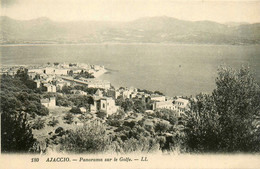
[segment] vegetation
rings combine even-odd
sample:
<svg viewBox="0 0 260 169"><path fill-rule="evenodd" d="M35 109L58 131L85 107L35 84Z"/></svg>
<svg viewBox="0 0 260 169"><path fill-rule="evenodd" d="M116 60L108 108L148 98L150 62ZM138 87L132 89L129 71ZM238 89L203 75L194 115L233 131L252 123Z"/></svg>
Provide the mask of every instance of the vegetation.
<svg viewBox="0 0 260 169"><path fill-rule="evenodd" d="M83 153L94 153L103 152L108 148L106 147L110 144L110 140L109 138L106 134L106 130L104 125L100 124L99 124L98 120L97 122L88 123L81 128L79 128L75 131L69 131L64 141L63 147L66 151L70 152Z"/></svg>
<svg viewBox="0 0 260 169"><path fill-rule="evenodd" d="M2 112L1 115L1 149L2 153L9 152L28 152L33 146L33 145L36 141L33 136L32 131L28 123L27 118L27 114L22 112L17 113L13 114L6 112Z"/></svg>
<svg viewBox="0 0 260 169"><path fill-rule="evenodd" d="M39 118L34 122L33 126L32 124L32 129L40 130L41 129L45 127L45 121L43 119Z"/></svg>
<svg viewBox="0 0 260 169"><path fill-rule="evenodd" d="M82 113L79 107L72 107L70 111L72 114L82 114Z"/></svg>
<svg viewBox="0 0 260 169"><path fill-rule="evenodd" d="M50 119L49 123L48 121L48 126L55 127L58 123L59 125L59 122L54 116L51 121Z"/></svg>
<svg viewBox="0 0 260 169"><path fill-rule="evenodd" d="M259 108L260 98L260 89L248 69L244 67L237 71L230 68L223 67L218 70L218 77L216 81L217 88L213 91L212 95L205 95L201 94L196 97L197 101L192 103L191 111L187 113L186 125L187 143L190 151L209 152L251 152L260 151L260 144L259 129L255 124L260 114Z"/></svg>
<svg viewBox="0 0 260 169"><path fill-rule="evenodd" d="M67 152L80 153L88 153L113 152L121 153L142 152L148 153L156 151L197 152L203 153L208 152L260 152L260 129L259 125L260 113L259 105L260 101L260 88L247 68L242 68L238 70L234 70L226 67L221 67L218 71L218 76L216 79L216 87L211 94L199 94L194 98L188 98L191 103L190 109L181 115L172 110L164 109L157 110L148 113L146 110L150 109L153 102L149 99L139 98L124 99L123 97L118 97L115 102L120 108L117 113L107 116L106 112L98 111L96 115L89 112L90 105L94 102L93 97L71 94L71 89L82 90L91 94L95 93L98 89L89 89L83 86L73 86L75 87L64 86L61 91L63 94L55 94L45 93L40 95L30 84L26 69L20 69L15 77L3 75L1 79L1 144L2 152L27 152L31 150L36 141L31 131L41 130L45 125L45 120L41 116L48 115L49 110L40 104L40 99L55 96L57 100L57 105L61 106L72 107L71 110L66 109L66 114L63 115L64 122L73 126L74 118L77 115L84 126L78 125L77 130L65 130L58 125L59 121L53 117L46 125L58 128L49 133L49 144L60 144L63 150ZM81 112L80 107L86 108L86 113ZM31 127L28 123L29 118L32 123ZM151 91L141 90L147 94ZM156 90L155 94L162 94Z"/></svg>
<svg viewBox="0 0 260 169"><path fill-rule="evenodd" d="M65 122L68 124L72 124L73 123L73 119L74 117L71 113L67 113L64 117Z"/></svg>

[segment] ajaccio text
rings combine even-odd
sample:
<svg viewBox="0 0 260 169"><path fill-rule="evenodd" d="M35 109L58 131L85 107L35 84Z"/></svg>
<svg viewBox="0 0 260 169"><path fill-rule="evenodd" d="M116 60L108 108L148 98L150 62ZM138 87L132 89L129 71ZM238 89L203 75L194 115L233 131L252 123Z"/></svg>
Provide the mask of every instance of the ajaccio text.
<svg viewBox="0 0 260 169"><path fill-rule="evenodd" d="M70 158L68 157L58 157L56 158L50 157L46 159L46 162L70 162Z"/></svg>

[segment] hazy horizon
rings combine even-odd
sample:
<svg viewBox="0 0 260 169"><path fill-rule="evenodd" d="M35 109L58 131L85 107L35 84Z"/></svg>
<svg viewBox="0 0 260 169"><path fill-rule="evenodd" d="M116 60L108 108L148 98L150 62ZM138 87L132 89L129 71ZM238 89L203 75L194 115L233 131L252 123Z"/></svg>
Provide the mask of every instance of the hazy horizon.
<svg viewBox="0 0 260 169"><path fill-rule="evenodd" d="M240 0L236 1L232 0L222 0L218 1L208 0L204 1L192 0L178 1L180 0L165 0L161 1L157 0L102 0L98 1L84 0L55 0L57 1L47 0L36 1L30 0L1 0L1 16L6 16L18 20L30 20L45 17L58 22L81 21L102 21L123 22L127 22L147 17L158 17L165 16L182 20L193 21L211 21L219 23L227 23L231 22L246 23L260 23L260 1L244 0Z"/></svg>
<svg viewBox="0 0 260 169"><path fill-rule="evenodd" d="M49 19L51 21L58 23L76 22L106 22L123 23L132 22L138 20L148 18L162 18L164 17L179 20L183 21L198 22L204 22L210 21L208 22L213 22L221 24L227 24L231 23L238 24L256 24L260 23L260 21L258 22L251 23L247 22L238 22L234 21L224 22L223 23L211 20L200 20L192 21L183 19L175 18L177 17L164 16L166 15L158 16L154 16L148 17L150 16L144 17L142 17L127 21L122 21L104 20L78 20L62 21L52 20L54 19L44 16L39 17L30 19L19 19L13 18L9 16L5 15L0 15L0 17L7 17L14 20L21 21L31 21L39 19Z"/></svg>

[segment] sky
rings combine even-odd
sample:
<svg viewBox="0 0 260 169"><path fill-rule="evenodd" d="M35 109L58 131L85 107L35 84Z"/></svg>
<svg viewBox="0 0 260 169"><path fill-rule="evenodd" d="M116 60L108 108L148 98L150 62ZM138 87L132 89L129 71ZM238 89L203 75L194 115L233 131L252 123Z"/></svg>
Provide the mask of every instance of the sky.
<svg viewBox="0 0 260 169"><path fill-rule="evenodd" d="M91 20L116 21L129 21L144 17L164 16L173 17L178 19L194 21L203 20L208 20L222 23L231 22L244 22L253 23L260 22L260 0L185 0L1 0L1 16L8 16L14 19L25 20L33 19L41 17L47 17L55 21L68 21Z"/></svg>

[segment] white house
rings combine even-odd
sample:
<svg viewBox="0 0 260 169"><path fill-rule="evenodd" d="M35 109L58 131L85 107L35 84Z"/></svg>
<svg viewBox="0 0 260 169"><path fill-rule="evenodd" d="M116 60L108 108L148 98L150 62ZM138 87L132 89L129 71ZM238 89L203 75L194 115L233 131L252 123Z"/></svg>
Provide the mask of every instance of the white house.
<svg viewBox="0 0 260 169"><path fill-rule="evenodd" d="M40 88L41 86L41 81L39 80L34 80L34 81L36 88Z"/></svg>
<svg viewBox="0 0 260 169"><path fill-rule="evenodd" d="M161 95L155 95L157 94L153 95L155 94L151 95L151 100L154 101L164 102L166 99L166 97Z"/></svg>
<svg viewBox="0 0 260 169"><path fill-rule="evenodd" d="M116 113L119 107L115 105L115 100L111 98L105 97L106 98L102 98L100 101L100 110L106 112L107 114L108 115L112 115L110 114Z"/></svg>
<svg viewBox="0 0 260 169"><path fill-rule="evenodd" d="M77 95L87 95L87 92L85 92L81 90L71 90L71 93Z"/></svg>
<svg viewBox="0 0 260 169"><path fill-rule="evenodd" d="M183 113L188 110L189 110L189 100L181 98L179 98L175 100L174 106L175 110L176 110L181 113Z"/></svg>
<svg viewBox="0 0 260 169"><path fill-rule="evenodd" d="M102 97L96 96L92 99L94 99L94 104L90 106L90 110L93 114L94 113L98 111L102 111L106 113L108 114L106 115L112 115L110 114L116 113L119 108L119 107L115 105L115 100L113 98L109 97Z"/></svg>
<svg viewBox="0 0 260 169"><path fill-rule="evenodd" d="M46 91L49 92L56 92L56 86L48 83L44 85Z"/></svg>
<svg viewBox="0 0 260 169"><path fill-rule="evenodd" d="M174 106L172 101L162 101L160 102L154 102L153 106L153 110L158 109L167 109L174 110Z"/></svg>
<svg viewBox="0 0 260 169"><path fill-rule="evenodd" d="M48 108L51 107L55 107L56 105L56 98L54 97L52 97L48 99L41 99L41 104Z"/></svg>

